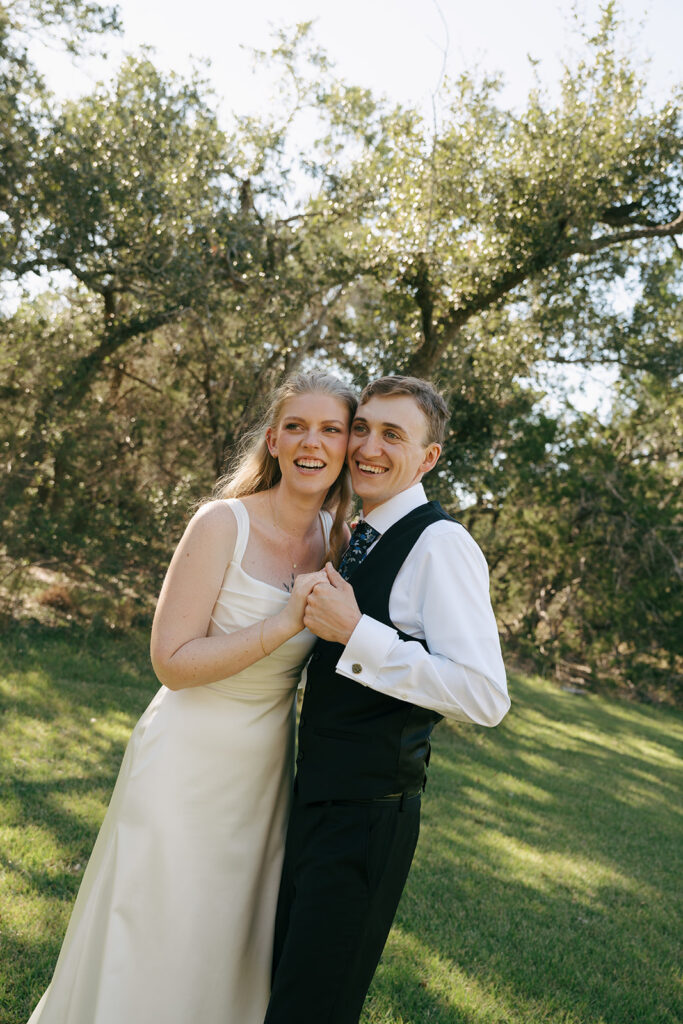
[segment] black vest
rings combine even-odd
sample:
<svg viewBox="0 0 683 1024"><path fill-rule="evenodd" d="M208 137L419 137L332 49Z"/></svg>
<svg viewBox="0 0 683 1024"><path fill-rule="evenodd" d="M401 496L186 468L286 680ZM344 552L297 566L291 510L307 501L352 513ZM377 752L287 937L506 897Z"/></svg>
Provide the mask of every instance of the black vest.
<svg viewBox="0 0 683 1024"><path fill-rule="evenodd" d="M430 747L429 737L435 723L443 717L438 713L386 695L336 673L335 668L344 647L339 644L318 639L309 664L299 730L299 752L297 758L297 790L301 801L308 802L334 799L361 800L405 792L415 792L424 786ZM407 556L424 529L434 522L450 518L436 502L419 506L388 529L350 578L360 612L393 627L389 615L389 598L394 581ZM398 631L401 640L426 645L424 641Z"/></svg>

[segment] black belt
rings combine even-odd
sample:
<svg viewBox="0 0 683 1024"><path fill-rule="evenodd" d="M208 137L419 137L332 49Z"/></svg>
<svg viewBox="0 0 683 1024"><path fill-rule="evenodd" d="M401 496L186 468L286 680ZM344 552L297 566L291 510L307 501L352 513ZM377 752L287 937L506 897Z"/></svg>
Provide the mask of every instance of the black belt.
<svg viewBox="0 0 683 1024"><path fill-rule="evenodd" d="M350 799L333 799L309 802L307 806L350 806L365 805L388 804L396 804L400 805L399 809L402 810L406 802L421 797L422 789L416 791L393 794L372 798Z"/></svg>

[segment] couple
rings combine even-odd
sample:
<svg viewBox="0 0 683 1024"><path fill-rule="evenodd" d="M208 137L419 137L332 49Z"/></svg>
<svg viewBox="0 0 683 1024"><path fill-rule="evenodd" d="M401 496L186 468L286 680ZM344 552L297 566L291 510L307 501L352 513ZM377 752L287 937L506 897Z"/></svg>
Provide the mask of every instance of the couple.
<svg viewBox="0 0 683 1024"><path fill-rule="evenodd" d="M31 1024L348 1024L356 1023L395 912L415 848L431 730L440 717L495 726L510 707L483 556L467 532L426 499L420 480L439 458L448 409L429 383L408 377L385 377L367 386L360 398L332 376L310 372L289 378L276 393L264 422L247 438L237 468L217 484L216 497L194 515L173 557L160 596L152 632L152 661L162 686L132 732L109 808L82 882L51 985L33 1013ZM311 653L301 718L293 800L294 695L302 668ZM365 516L349 542L350 475Z"/></svg>

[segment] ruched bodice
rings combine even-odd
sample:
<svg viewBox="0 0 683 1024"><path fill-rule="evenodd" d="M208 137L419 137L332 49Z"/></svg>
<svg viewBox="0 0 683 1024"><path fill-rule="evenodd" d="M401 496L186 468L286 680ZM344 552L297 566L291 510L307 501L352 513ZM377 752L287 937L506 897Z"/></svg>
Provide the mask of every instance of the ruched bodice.
<svg viewBox="0 0 683 1024"><path fill-rule="evenodd" d="M249 575L242 567L242 561L249 537L249 517L245 505L238 499L226 499L237 519L238 533L233 557L227 568L219 594L211 616L209 635L213 636L221 632L229 633L249 626L279 612L285 605L289 596L287 592ZM272 653L241 672L210 685L213 690L236 694L263 693L268 690L285 691L298 685L302 668L316 640L308 630L303 630ZM324 535L327 542L331 520L328 513L321 513Z"/></svg>

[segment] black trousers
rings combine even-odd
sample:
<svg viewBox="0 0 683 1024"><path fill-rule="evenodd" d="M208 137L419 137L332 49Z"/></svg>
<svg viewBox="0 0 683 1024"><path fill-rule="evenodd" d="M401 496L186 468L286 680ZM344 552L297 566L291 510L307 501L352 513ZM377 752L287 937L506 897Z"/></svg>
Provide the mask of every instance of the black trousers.
<svg viewBox="0 0 683 1024"><path fill-rule="evenodd" d="M290 819L276 920L272 993L264 1024L357 1024L363 1003L387 938L411 864L419 832L420 795L399 801L339 802L305 805L295 799Z"/></svg>

